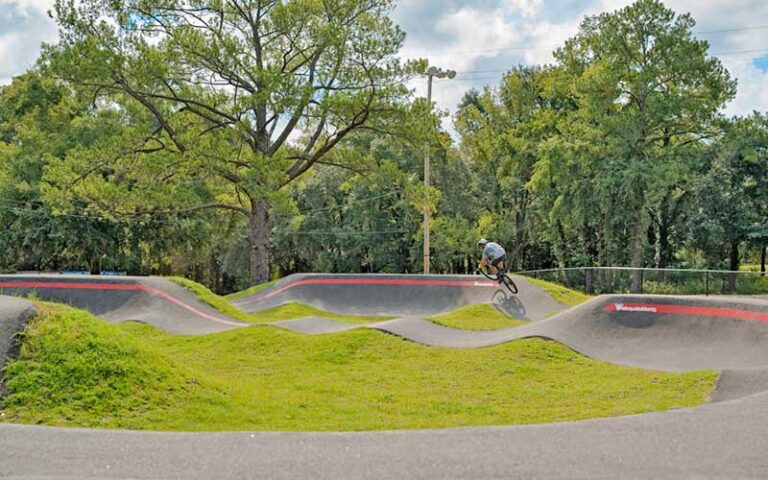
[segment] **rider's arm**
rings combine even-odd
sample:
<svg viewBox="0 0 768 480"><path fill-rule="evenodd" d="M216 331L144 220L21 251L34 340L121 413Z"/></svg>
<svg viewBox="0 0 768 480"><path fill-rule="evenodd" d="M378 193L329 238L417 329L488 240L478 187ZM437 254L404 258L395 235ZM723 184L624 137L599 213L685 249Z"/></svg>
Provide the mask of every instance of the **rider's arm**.
<svg viewBox="0 0 768 480"><path fill-rule="evenodd" d="M480 263L481 266L485 266L487 263L487 255L483 255L483 256Z"/></svg>

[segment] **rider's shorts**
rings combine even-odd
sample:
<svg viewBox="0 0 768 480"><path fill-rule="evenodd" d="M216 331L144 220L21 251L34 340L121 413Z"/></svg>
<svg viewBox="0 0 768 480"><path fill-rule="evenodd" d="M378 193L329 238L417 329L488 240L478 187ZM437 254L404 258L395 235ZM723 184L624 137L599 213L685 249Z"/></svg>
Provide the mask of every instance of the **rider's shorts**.
<svg viewBox="0 0 768 480"><path fill-rule="evenodd" d="M490 265L491 265L497 268L499 263L506 259L506 255L502 255L502 256L496 258L492 260L491 259Z"/></svg>

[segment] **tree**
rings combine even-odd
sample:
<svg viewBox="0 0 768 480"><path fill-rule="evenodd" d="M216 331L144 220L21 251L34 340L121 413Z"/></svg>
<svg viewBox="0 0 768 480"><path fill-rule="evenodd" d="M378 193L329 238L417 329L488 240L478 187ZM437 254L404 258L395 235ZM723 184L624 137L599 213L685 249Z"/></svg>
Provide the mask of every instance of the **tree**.
<svg viewBox="0 0 768 480"><path fill-rule="evenodd" d="M578 114L571 121L580 121L596 130L603 141L602 153L597 160L595 180L609 187L610 194L627 206L619 213L630 215L631 266L643 267L647 240L647 209L662 198L678 181L680 162L674 151L711 134L711 126L719 110L735 94L735 84L717 59L706 55L708 44L693 37L691 31L695 23L689 15L677 15L657 0L641 0L618 11L587 18L581 24L579 33L554 54L556 59L574 79L579 102ZM639 291L640 274L633 276L632 290Z"/></svg>
<svg viewBox="0 0 768 480"><path fill-rule="evenodd" d="M39 184L48 158L63 155L72 146L109 133L109 129L95 124L72 122L73 117L85 109L85 104L68 89L34 72L28 72L0 90L0 195L0 221L4 227L0 235L0 265L9 268L43 269L48 268L78 268L99 269L105 250L116 251L115 244L120 237L120 226L114 223L80 214L54 218L50 208L41 202Z"/></svg>
<svg viewBox="0 0 768 480"><path fill-rule="evenodd" d="M495 236L512 248L510 255L514 269L522 267L527 248L531 242L532 205L531 182L536 163L540 160L542 145L558 134L558 124L563 113L571 107L567 93L560 89L559 76L560 72L550 67L520 67L510 70L504 77L498 90L486 89L482 93L472 92L466 96L457 116L457 128L462 138L462 148L465 156L471 158L480 176L478 188L486 197L489 213L492 218L488 223L495 227Z"/></svg>
<svg viewBox="0 0 768 480"><path fill-rule="evenodd" d="M143 218L104 218L88 212L83 201L73 201L68 213L62 215L41 200L41 181L44 170L77 149L91 150L95 145L110 143L120 136L122 126L114 112L107 110L89 114L89 99L78 95L63 84L32 70L14 79L12 83L0 89L0 225L4 227L0 233L0 267L12 269L87 269L97 273L102 269L126 270L132 274L161 273L193 274L198 279L210 279L197 266L208 260L213 228L208 226L213 218L202 215ZM222 241L222 229L220 224L216 230L217 240Z"/></svg>
<svg viewBox="0 0 768 480"><path fill-rule="evenodd" d="M709 169L697 182L695 190L697 210L692 217L691 231L694 244L705 252L711 260L718 262L726 256L728 270L735 271L739 269L740 259L740 246L751 240L764 251L768 233L766 226L768 195L768 123L765 117L756 113L746 118L736 118L727 125L726 132L719 142L711 147L712 159ZM732 293L735 289L736 275L730 275L727 287Z"/></svg>
<svg viewBox="0 0 768 480"><path fill-rule="evenodd" d="M392 0L165 0L157 1L131 0L74 2L57 0L54 13L61 30L61 43L46 48L44 64L48 71L94 96L96 110L112 110L125 121L119 141L71 152L64 161L52 165L47 174L46 198L55 205L66 205L71 198L81 198L102 214L141 215L154 208L156 212L189 212L207 209L222 209L238 213L247 219L251 283L265 282L269 274L269 242L273 224L272 209L286 202L284 188L317 164L328 163L329 154L343 140L361 129L383 129L388 121L401 120L401 106L409 93L403 82L417 64L402 65L396 56L405 36L388 17Z"/></svg>

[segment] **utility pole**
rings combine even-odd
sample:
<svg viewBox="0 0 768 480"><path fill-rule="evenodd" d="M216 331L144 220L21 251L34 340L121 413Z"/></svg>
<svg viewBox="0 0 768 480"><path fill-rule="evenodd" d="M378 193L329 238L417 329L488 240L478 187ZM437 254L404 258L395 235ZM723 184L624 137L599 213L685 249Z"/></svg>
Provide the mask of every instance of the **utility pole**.
<svg viewBox="0 0 768 480"><path fill-rule="evenodd" d="M430 213L427 207L424 211L423 222L424 237L423 246L423 273L426 275L430 273ZM431 113L432 101L432 85L433 77L454 79L457 73L452 70L443 70L431 65L425 73L428 78L428 103L429 113ZM424 171L424 185L426 198L428 204L430 187L430 143L425 144Z"/></svg>

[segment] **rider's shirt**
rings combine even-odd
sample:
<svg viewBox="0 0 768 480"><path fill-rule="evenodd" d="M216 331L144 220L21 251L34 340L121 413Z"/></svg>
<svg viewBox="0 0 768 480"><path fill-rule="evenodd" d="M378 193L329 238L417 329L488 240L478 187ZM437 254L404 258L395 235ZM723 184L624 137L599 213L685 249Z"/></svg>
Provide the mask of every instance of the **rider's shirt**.
<svg viewBox="0 0 768 480"><path fill-rule="evenodd" d="M483 255L490 261L505 255L506 253L503 247L501 247L498 243L490 242L485 245L483 252Z"/></svg>

